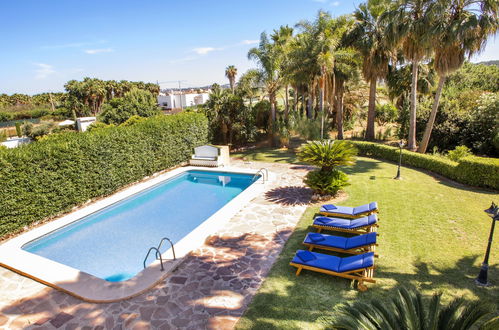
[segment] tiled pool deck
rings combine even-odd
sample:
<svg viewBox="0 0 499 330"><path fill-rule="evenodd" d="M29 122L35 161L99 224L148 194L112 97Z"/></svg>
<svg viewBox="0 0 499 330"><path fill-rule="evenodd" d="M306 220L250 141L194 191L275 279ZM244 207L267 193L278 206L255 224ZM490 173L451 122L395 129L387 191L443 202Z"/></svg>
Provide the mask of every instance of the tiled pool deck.
<svg viewBox="0 0 499 330"><path fill-rule="evenodd" d="M0 329L158 329L232 329L255 294L310 200L310 191L303 186L302 179L308 170L302 166L272 163L257 163L245 164L241 161L233 161L233 167L258 168L265 167L275 174L275 180L269 183L264 194L257 197L228 222L227 226L210 237L202 247L192 252L173 274L149 291L131 299L114 303L94 304L85 302L0 267Z"/></svg>

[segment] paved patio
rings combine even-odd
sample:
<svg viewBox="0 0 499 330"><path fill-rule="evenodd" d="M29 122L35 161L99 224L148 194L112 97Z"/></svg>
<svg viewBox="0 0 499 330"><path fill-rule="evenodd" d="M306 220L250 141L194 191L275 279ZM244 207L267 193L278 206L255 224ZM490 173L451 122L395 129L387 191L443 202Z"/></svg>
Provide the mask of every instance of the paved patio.
<svg viewBox="0 0 499 330"><path fill-rule="evenodd" d="M309 202L312 193L303 186L302 180L307 171L305 166L271 163L257 163L245 164L241 161L233 161L233 166L256 168L266 167L276 175L276 179L268 184L265 194L256 198L229 221L228 226L208 238L204 246L192 252L173 274L149 291L131 299L115 303L97 304L87 303L0 267L0 329L144 329L232 329L258 289Z"/></svg>

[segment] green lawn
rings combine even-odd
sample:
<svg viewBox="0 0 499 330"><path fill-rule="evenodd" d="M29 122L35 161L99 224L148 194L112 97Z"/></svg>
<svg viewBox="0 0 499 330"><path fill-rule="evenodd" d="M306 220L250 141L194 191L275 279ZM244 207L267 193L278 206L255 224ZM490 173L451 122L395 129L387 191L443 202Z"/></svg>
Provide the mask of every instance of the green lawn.
<svg viewBox="0 0 499 330"><path fill-rule="evenodd" d="M487 288L479 288L474 285L474 278L478 273L485 249L491 221L483 211L492 201L499 202L499 195L495 192L480 190L438 179L416 169L402 168L402 181L392 180L396 173L396 165L368 158L358 158L356 166L345 170L350 175L351 185L346 189L350 198L339 204L354 206L377 200L380 208L379 246L377 250L381 257L377 259L376 284L368 284L369 291L361 293L351 287L350 281L304 270L298 278L289 263L296 250L302 248L301 242L308 231L314 214L318 209L318 205L310 206L306 211L273 268L238 325L240 329L254 328L309 329L323 328L325 324L321 317L331 315L335 306L341 303L362 299L382 298L401 286L414 287L429 295L436 291L443 291L445 302L454 297L464 296L470 299L483 299L499 302L499 235L496 231L494 244L490 258L489 279L497 285ZM261 152L248 152L244 155L251 160L290 162L295 160L292 152L268 149Z"/></svg>

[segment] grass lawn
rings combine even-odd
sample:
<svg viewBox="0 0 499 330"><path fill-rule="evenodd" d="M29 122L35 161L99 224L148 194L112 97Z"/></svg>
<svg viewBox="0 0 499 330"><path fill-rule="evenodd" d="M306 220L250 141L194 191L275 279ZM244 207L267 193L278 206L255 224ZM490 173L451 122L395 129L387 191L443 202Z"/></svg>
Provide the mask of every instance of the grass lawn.
<svg viewBox="0 0 499 330"><path fill-rule="evenodd" d="M479 288L474 285L485 250L491 221L483 211L492 201L499 202L499 193L476 189L436 178L416 169L402 168L402 181L392 180L396 173L396 164L359 157L356 166L344 170L350 175L351 185L346 188L349 196L347 200L338 204L353 206L377 200L380 208L380 223L377 253L381 255L376 261L377 269L375 273L377 284L368 284L369 291L361 293L351 287L350 281L304 270L299 277L295 277L295 268L288 265L295 251L304 247L301 243L319 206L314 204L307 209L262 286L237 326L241 329L253 328L320 329L326 325L322 317L332 315L335 306L344 302L362 299L382 298L392 293L398 286L414 287L429 295L436 291L443 291L445 301L462 296L471 299L485 299L497 303L499 299L499 235L496 229L490 260L489 280L495 283L493 287ZM254 151L243 154L250 160L296 162L293 152L266 149L261 152Z"/></svg>

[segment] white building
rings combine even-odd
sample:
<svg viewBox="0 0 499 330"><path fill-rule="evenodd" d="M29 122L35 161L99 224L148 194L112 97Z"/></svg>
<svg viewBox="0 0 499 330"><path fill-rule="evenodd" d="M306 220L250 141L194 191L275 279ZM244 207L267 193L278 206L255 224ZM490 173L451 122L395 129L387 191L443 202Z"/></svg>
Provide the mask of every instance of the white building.
<svg viewBox="0 0 499 330"><path fill-rule="evenodd" d="M209 97L209 93L189 93L179 94L167 93L169 94L160 93L157 98L157 103L165 109L173 109L177 108L193 106L203 104L207 101Z"/></svg>

